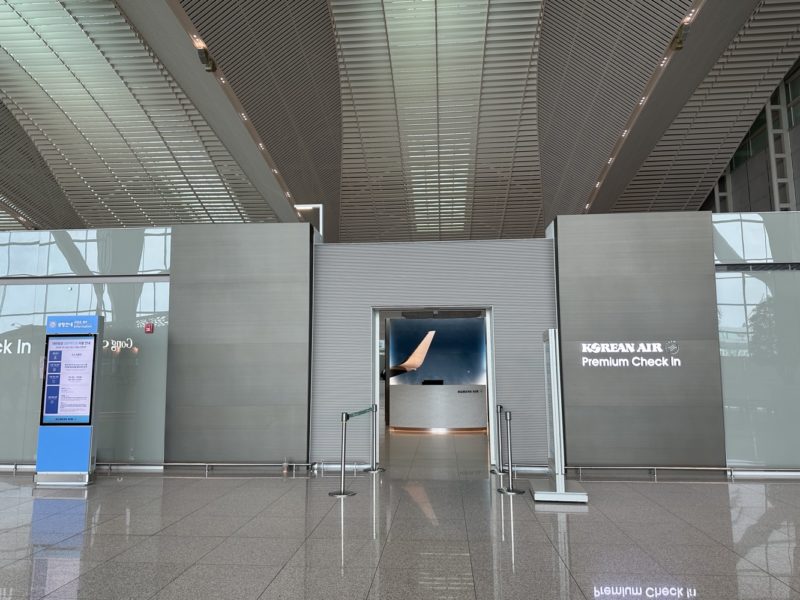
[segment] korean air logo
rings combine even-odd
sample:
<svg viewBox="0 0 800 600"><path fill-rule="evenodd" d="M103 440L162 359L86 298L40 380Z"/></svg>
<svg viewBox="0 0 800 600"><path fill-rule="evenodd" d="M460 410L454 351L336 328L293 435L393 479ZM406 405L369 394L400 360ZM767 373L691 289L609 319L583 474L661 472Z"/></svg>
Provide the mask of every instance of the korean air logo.
<svg viewBox="0 0 800 600"><path fill-rule="evenodd" d="M669 354L674 355L678 354L680 348L678 343L674 340L670 340L665 342L664 346L666 350Z"/></svg>
<svg viewBox="0 0 800 600"><path fill-rule="evenodd" d="M53 321L50 321L49 323L49 327L52 328L58 327L57 326L57 322Z"/></svg>

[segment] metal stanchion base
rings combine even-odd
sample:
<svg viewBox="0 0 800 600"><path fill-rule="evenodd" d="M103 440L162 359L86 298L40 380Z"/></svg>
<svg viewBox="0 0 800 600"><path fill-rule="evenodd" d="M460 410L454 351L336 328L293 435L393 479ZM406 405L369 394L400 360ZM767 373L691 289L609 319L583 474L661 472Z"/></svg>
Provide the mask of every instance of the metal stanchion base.
<svg viewBox="0 0 800 600"><path fill-rule="evenodd" d="M498 470L497 468L493 468L489 470L491 474L499 475L506 474L507 472L507 470Z"/></svg>
<svg viewBox="0 0 800 600"><path fill-rule="evenodd" d="M498 488L497 491L499 493L509 495L521 495L527 493L523 490L522 490L514 488Z"/></svg>
<svg viewBox="0 0 800 600"><path fill-rule="evenodd" d="M383 472L385 471L385 469L380 467L376 467L375 469L368 468L363 470L364 473L368 473L373 474Z"/></svg>
<svg viewBox="0 0 800 600"><path fill-rule="evenodd" d="M330 497L343 498L356 495L356 491L345 490L340 491L336 491L330 492L328 494Z"/></svg>

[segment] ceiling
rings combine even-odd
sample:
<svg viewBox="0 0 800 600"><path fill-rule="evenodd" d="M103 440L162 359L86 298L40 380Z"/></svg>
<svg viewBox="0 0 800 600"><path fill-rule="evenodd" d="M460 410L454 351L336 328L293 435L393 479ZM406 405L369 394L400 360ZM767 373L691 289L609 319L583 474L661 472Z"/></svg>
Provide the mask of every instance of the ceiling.
<svg viewBox="0 0 800 600"><path fill-rule="evenodd" d="M94 0L0 2L0 99L37 150L39 157L28 155L27 164L41 171L41 159L51 175L39 185L48 188L54 179L63 194L48 194L52 202L26 203L24 197L11 194L5 169L0 175L4 192L37 227L84 226L95 227L201 222L274 221L274 211L254 189L205 120L111 2Z"/></svg>
<svg viewBox="0 0 800 600"><path fill-rule="evenodd" d="M792 0L569 0L148 0L0 0L0 228L96 227L178 223L296 220L293 204L323 204L326 240L347 242L476 239L539 236L557 214L641 210L696 210L706 197L761 107L800 53L800 4ZM205 48L218 69L206 72L194 48ZM670 45L678 30L690 31L679 51Z"/></svg>

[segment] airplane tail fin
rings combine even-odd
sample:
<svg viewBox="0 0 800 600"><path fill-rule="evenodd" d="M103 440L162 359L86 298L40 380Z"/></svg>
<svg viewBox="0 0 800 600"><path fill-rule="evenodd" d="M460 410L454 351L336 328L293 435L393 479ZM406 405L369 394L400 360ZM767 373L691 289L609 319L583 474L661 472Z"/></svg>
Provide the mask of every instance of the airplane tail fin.
<svg viewBox="0 0 800 600"><path fill-rule="evenodd" d="M417 370L423 363L425 359L435 334L435 330L433 330L428 332L420 343L411 354L406 361L395 367L392 367L392 370L396 369L405 372Z"/></svg>

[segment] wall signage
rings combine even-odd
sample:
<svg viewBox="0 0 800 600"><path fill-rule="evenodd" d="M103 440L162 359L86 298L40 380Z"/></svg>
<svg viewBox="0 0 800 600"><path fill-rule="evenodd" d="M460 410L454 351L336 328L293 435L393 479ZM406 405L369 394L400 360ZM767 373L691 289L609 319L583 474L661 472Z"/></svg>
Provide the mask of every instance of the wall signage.
<svg viewBox="0 0 800 600"><path fill-rule="evenodd" d="M671 340L662 342L649 341L627 342L579 342L579 358L581 367L599 368L608 367L614 368L639 367L649 368L682 367L682 361L679 356L680 347L677 341Z"/></svg>
<svg viewBox="0 0 800 600"><path fill-rule="evenodd" d="M4 339L0 339L0 355L21 354L31 354L32 346L30 342L27 342L20 339L14 340Z"/></svg>
<svg viewBox="0 0 800 600"><path fill-rule="evenodd" d="M45 377L41 418L41 424L90 424L92 403L95 348L95 335L58 335L47 337L46 352Z"/></svg>
<svg viewBox="0 0 800 600"><path fill-rule="evenodd" d="M99 319L97 315L74 316L70 315L68 316L48 316L46 320L46 334L78 334L80 333L89 334L98 332Z"/></svg>

